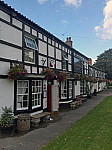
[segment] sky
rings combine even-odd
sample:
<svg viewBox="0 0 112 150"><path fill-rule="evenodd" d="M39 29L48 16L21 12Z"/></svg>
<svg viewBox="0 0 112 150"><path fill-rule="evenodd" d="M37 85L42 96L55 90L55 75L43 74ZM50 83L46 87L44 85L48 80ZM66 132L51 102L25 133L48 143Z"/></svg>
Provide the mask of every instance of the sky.
<svg viewBox="0 0 112 150"><path fill-rule="evenodd" d="M112 0L5 0L3 1L19 12L33 21L40 26L56 36L58 38L65 42L67 36L68 37L72 37L73 44L73 48L90 58L95 59L102 53L106 50L111 49L112 47Z"/></svg>

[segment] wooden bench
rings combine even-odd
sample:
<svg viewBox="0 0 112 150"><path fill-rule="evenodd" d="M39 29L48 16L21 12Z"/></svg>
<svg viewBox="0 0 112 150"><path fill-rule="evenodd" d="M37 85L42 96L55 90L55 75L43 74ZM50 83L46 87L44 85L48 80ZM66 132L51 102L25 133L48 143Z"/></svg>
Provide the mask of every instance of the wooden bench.
<svg viewBox="0 0 112 150"><path fill-rule="evenodd" d="M81 96L76 96L76 100L70 103L70 108L73 109L74 109L79 106L82 105L82 102L87 100L87 95L79 95Z"/></svg>
<svg viewBox="0 0 112 150"><path fill-rule="evenodd" d="M47 122L51 119L50 118L51 113L47 112L42 112L44 113L41 113L31 116L31 123L32 127L38 127L40 122L42 121Z"/></svg>
<svg viewBox="0 0 112 150"><path fill-rule="evenodd" d="M81 96L77 96L76 99L77 100L81 101L80 100L83 102L87 100L87 95L79 95Z"/></svg>

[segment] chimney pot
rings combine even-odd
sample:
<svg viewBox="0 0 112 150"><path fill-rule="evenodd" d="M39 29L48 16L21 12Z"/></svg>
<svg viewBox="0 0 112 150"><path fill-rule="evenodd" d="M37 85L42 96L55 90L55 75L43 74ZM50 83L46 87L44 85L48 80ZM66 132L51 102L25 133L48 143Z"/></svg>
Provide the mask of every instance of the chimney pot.
<svg viewBox="0 0 112 150"><path fill-rule="evenodd" d="M65 42L68 46L72 47L72 44L71 37L67 37L66 42Z"/></svg>
<svg viewBox="0 0 112 150"><path fill-rule="evenodd" d="M69 37L69 41L71 41L71 37Z"/></svg>

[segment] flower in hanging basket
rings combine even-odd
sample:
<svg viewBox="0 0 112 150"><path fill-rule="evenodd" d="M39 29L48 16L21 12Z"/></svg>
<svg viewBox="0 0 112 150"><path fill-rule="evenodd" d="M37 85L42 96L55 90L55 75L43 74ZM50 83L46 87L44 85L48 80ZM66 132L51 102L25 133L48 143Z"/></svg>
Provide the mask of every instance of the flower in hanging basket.
<svg viewBox="0 0 112 150"><path fill-rule="evenodd" d="M94 78L91 76L89 76L87 80L89 82L94 82Z"/></svg>
<svg viewBox="0 0 112 150"><path fill-rule="evenodd" d="M62 71L64 72L59 73L57 76L57 80L60 81L66 81L68 76L66 72Z"/></svg>
<svg viewBox="0 0 112 150"><path fill-rule="evenodd" d="M49 68L46 68L45 70L41 72L41 75L45 75L46 80L51 81L56 77L55 73L53 72L55 71Z"/></svg>
<svg viewBox="0 0 112 150"><path fill-rule="evenodd" d="M88 80L88 79L87 75L83 74L80 75L80 80Z"/></svg>
<svg viewBox="0 0 112 150"><path fill-rule="evenodd" d="M76 80L80 80L80 74L76 73L75 75L74 73L74 79Z"/></svg>
<svg viewBox="0 0 112 150"><path fill-rule="evenodd" d="M25 67L23 66L25 65L19 64L15 64L12 66L11 67L8 73L8 79L13 80L24 78L27 74L27 71Z"/></svg>
<svg viewBox="0 0 112 150"><path fill-rule="evenodd" d="M98 79L97 81L97 78L93 78L93 83L97 83Z"/></svg>

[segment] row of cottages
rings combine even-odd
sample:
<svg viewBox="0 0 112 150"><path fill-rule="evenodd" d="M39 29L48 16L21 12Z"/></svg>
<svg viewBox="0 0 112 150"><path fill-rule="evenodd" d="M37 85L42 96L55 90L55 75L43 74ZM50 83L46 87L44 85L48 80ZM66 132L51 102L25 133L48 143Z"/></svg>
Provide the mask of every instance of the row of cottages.
<svg viewBox="0 0 112 150"><path fill-rule="evenodd" d="M97 79L91 89L91 93L96 89L97 92L102 90L106 85L106 81L99 82L99 80L105 78L105 73L98 69L93 67L88 64L89 58L72 48L72 42L70 37L67 39L66 44L47 31L39 26L4 3L5 2L0 1L0 116L2 111L2 107L8 106L12 106L13 110L15 116L21 113L29 113L31 114L40 113L44 111L58 111L58 108L70 103L70 102L74 101L77 95L86 94L86 83L91 84L91 82L85 79L88 75ZM20 70L23 69L25 74L27 69L27 76L24 76L24 78L19 78L23 72L20 75L17 71L16 75L10 72L10 77L8 73L14 66L17 70L18 66ZM10 80L12 75L18 76L14 80ZM81 78L81 73L84 80L80 80L79 75ZM50 70L45 68L51 68L55 71Z"/></svg>

